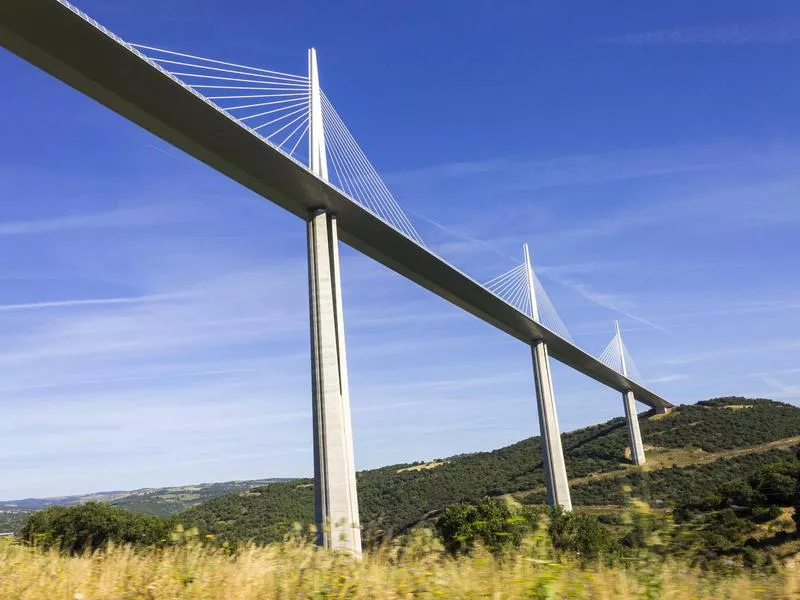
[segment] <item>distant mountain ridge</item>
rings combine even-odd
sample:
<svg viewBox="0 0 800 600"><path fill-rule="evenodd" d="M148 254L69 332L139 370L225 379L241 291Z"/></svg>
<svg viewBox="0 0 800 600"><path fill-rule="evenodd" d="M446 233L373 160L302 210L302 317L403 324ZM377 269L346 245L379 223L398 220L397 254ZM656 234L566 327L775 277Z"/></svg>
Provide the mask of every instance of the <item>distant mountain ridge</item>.
<svg viewBox="0 0 800 600"><path fill-rule="evenodd" d="M93 501L107 503L135 512L165 516L179 513L194 505L222 496L272 484L291 481L291 478L269 478L254 480L240 480L159 488L145 488L130 490L103 491L80 495L0 501L0 533L17 530L28 513L56 505L69 506Z"/></svg>
<svg viewBox="0 0 800 600"><path fill-rule="evenodd" d="M133 493L128 491L105 491L91 494L53 497L35 498L28 498L16 500L4 501L0 501L0 510L9 510L13 509L26 510L38 510L55 505L72 505L92 501L99 501L108 502L118 497L124 497L126 494Z"/></svg>
<svg viewBox="0 0 800 600"><path fill-rule="evenodd" d="M111 503L115 505L130 509L127 505L132 504L139 504L144 499L163 499L185 495L195 495L204 497L199 502L216 496L274 483L291 481L293 478L269 478L253 480L234 480L225 482L203 483L161 488L142 488L134 490L120 490L95 492L86 494L38 498L27 498L18 500L0 501L0 510L39 510L53 505L66 506L93 501ZM168 515L184 509L179 506L180 502L173 502L175 510L167 510ZM187 500L188 505L198 503Z"/></svg>

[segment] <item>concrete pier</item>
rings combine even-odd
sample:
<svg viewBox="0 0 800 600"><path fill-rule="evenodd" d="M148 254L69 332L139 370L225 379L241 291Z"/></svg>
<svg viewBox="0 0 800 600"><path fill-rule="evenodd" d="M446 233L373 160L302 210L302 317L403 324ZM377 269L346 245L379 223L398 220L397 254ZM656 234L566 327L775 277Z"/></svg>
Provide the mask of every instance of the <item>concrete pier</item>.
<svg viewBox="0 0 800 600"><path fill-rule="evenodd" d="M623 393L623 400L632 462L638 466L645 464L645 456L636 408L636 402L632 391L627 391Z"/></svg>
<svg viewBox="0 0 800 600"><path fill-rule="evenodd" d="M315 493L315 519L319 531L318 543L328 548L346 551L360 558L362 551L353 448L343 321L336 217L325 210L315 210L308 215L308 247L311 335Z"/></svg>
<svg viewBox="0 0 800 600"><path fill-rule="evenodd" d="M533 342L532 353L539 420L545 480L548 502L550 506L561 505L566 511L572 511L572 506L555 404L547 347L543 341Z"/></svg>
<svg viewBox="0 0 800 600"><path fill-rule="evenodd" d="M622 392L632 462L639 467L645 463L645 457L644 452L636 408L636 401L632 390L626 390ZM622 339L621 332L618 321L615 321L615 338L619 354L620 368L623 375L628 378L628 367L626 359L626 351Z"/></svg>

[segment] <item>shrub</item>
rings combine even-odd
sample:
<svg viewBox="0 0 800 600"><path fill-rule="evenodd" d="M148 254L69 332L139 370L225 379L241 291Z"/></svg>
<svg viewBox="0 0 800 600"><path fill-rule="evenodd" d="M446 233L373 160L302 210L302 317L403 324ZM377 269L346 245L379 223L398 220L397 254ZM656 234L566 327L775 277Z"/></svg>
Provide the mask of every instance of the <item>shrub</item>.
<svg viewBox="0 0 800 600"><path fill-rule="evenodd" d="M617 544L606 529L597 518L591 515L563 511L562 507L557 506L550 511L551 521L548 531L555 548L577 554L583 559L588 560L597 558L615 551Z"/></svg>
<svg viewBox="0 0 800 600"><path fill-rule="evenodd" d="M767 517L768 515L768 520L773 520L781 516L782 516L783 512L779 506L775 505L771 505L768 510Z"/></svg>
<svg viewBox="0 0 800 600"><path fill-rule="evenodd" d="M748 482L740 478L723 484L720 489L720 494L723 500L722 504L725 506L735 505L745 507L752 507L761 505L765 500L764 496L753 488Z"/></svg>
<svg viewBox="0 0 800 600"><path fill-rule="evenodd" d="M753 509L752 514L752 520L757 523L762 523L774 520L782 515L782 509L776 505L771 505L768 507L758 507Z"/></svg>
<svg viewBox="0 0 800 600"><path fill-rule="evenodd" d="M518 547L526 533L536 528L538 521L538 513L529 508L514 510L503 500L486 497L477 504L461 503L447 506L436 522L436 528L447 550L454 554L462 554L471 551L477 542L496 554L509 547Z"/></svg>
<svg viewBox="0 0 800 600"><path fill-rule="evenodd" d="M761 563L761 558L757 551L751 547L747 546L742 548L742 555L743 565L747 567L752 568L756 567Z"/></svg>
<svg viewBox="0 0 800 600"><path fill-rule="evenodd" d="M766 465L757 471L750 481L752 486L772 501L784 506L793 504L797 498L799 468L797 463L779 462L772 464Z"/></svg>

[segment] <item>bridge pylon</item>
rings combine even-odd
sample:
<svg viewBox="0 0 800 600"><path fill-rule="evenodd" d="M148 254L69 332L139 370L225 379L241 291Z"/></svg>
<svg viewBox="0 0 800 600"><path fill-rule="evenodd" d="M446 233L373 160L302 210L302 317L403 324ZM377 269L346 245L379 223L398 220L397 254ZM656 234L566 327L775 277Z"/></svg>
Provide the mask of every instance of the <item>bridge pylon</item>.
<svg viewBox="0 0 800 600"><path fill-rule="evenodd" d="M307 223L311 335L314 461L315 519L318 530L318 544L328 548L349 552L358 558L362 555L361 536L355 470L343 318L341 284L336 216L324 207L309 211ZM328 174L320 90L315 49L309 49L310 104L309 131L309 168L319 177L327 181Z"/></svg>
<svg viewBox="0 0 800 600"><path fill-rule="evenodd" d="M644 465L646 460L644 450L636 408L636 401L632 390L625 390L622 394L632 462L638 466ZM616 342L618 347L621 372L623 376L628 377L628 370L626 358L625 348L623 344L618 321L615 321Z"/></svg>
<svg viewBox="0 0 800 600"><path fill-rule="evenodd" d="M559 428L547 345L543 340L534 340L531 344L540 431L544 473L548 505L553 506L559 505L568 511L572 510L571 498ZM531 317L537 323L540 319L533 274L528 245L524 244L523 248Z"/></svg>

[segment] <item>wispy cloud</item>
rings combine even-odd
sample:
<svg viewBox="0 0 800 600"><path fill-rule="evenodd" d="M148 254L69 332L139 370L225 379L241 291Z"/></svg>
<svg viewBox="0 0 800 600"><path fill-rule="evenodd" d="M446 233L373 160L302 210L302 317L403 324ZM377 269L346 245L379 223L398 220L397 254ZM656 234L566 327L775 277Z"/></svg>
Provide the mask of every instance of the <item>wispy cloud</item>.
<svg viewBox="0 0 800 600"><path fill-rule="evenodd" d="M508 255L491 242L465 233L455 226L446 226L426 216L413 212L414 216L434 226L435 228L449 236L457 239L469 246L489 251L501 258L508 261L514 262L518 260ZM454 249L452 245L443 245L438 249L443 252Z"/></svg>
<svg viewBox="0 0 800 600"><path fill-rule="evenodd" d="M305 329L305 308L285 293L290 289L300 289L304 280L302 267L293 262L289 265L263 266L219 274L212 274L201 280L177 289L129 298L113 299L107 306L108 310L61 314L56 318L41 322L40 328L12 341L13 351L0 354L0 365L43 365L49 362L102 356L103 360L164 357L181 349L185 351L228 347L279 338ZM271 304L272 310L266 314L261 308Z"/></svg>
<svg viewBox="0 0 800 600"><path fill-rule="evenodd" d="M604 320L596 320L579 323L570 327L570 332L577 337L600 336L610 339L614 333L612 323L606 319ZM649 325L639 324L641 325L632 325L628 323L620 326L624 333L633 332L650 331L654 328Z"/></svg>
<svg viewBox="0 0 800 600"><path fill-rule="evenodd" d="M632 313L632 301L628 298L615 294L598 291L591 286L572 277L567 277L556 272L552 272L547 275L550 279L579 295L594 304L617 313L649 327L666 333L670 333L668 329L650 320Z"/></svg>
<svg viewBox="0 0 800 600"><path fill-rule="evenodd" d="M795 173L800 147L778 143L745 143L736 139L722 139L706 143L669 146L560 157L547 160L528 160L514 157L444 164L388 175L395 185L409 196L422 197L457 196L476 213L501 201L508 210L484 210L473 223L452 222L452 213L434 218L415 213L415 218L431 224L435 229L433 236L444 234L448 240L432 244L443 257L469 261L498 257L511 265L519 259L512 247L527 239L538 248L561 249L589 245L630 232L652 232L661 236L677 227L728 229L786 228L800 220L796 205L800 182ZM659 176L659 183L637 181L621 191L624 199L608 198L609 187L593 193L587 184L602 184ZM574 210L578 205L591 209ZM509 210L518 217L509 219Z"/></svg>
<svg viewBox="0 0 800 600"><path fill-rule="evenodd" d="M663 315L662 319L670 321L675 321L683 319L704 318L716 316L726 316L744 314L773 313L777 311L790 311L800 309L800 300L788 298L787 299L769 300L746 302L694 311L681 312L677 311L670 311Z"/></svg>
<svg viewBox="0 0 800 600"><path fill-rule="evenodd" d="M781 342L770 344L754 344L743 341L740 345L732 347L727 347L717 350L713 350L663 359L665 363L676 365L690 364L698 362L702 362L740 355L754 353L771 353L800 348L800 340L789 340L791 341Z"/></svg>
<svg viewBox="0 0 800 600"><path fill-rule="evenodd" d="M650 320L630 312L634 305L631 300L618 295L598 291L587 284L576 279L575 274L592 273L604 270L619 268L630 265L631 261L601 262L595 261L582 263L547 266L536 269L538 273L544 274L547 278L572 291L593 304L612 311L654 329L669 333L666 328ZM476 236L465 234L452 227L445 226L431 219L418 215L423 219L429 222L448 235L457 238L461 243L477 248L487 250L499 257L512 264L520 262L520 257L515 258L504 252L495 245Z"/></svg>
<svg viewBox="0 0 800 600"><path fill-rule="evenodd" d="M626 260L624 261L597 261L568 264L538 265L536 268L537 273L550 277L592 274L603 272L608 272L630 267L636 264L634 261Z"/></svg>
<svg viewBox="0 0 800 600"><path fill-rule="evenodd" d="M500 373L487 376L466 376L455 379L449 379L411 382L400 385L394 384L389 387L376 386L371 390L383 394L400 390L410 390L435 392L448 391L446 392L461 391L474 388L493 387L504 383L529 380L531 374L529 370Z"/></svg>
<svg viewBox="0 0 800 600"><path fill-rule="evenodd" d="M686 374L666 374L668 375L663 375L651 377L647 377L647 383L650 384L665 383L677 381L687 379L691 377L690 375Z"/></svg>
<svg viewBox="0 0 800 600"><path fill-rule="evenodd" d="M796 374L800 373L800 366L795 368L782 369L759 372L752 373L745 376L752 377L772 377L777 375Z"/></svg>
<svg viewBox="0 0 800 600"><path fill-rule="evenodd" d="M180 216L173 207L161 206L148 206L143 207L64 216L48 219L20 221L0 223L0 236L12 236L41 234L77 230L150 226L154 224L185 218L186 214Z"/></svg>
<svg viewBox="0 0 800 600"><path fill-rule="evenodd" d="M771 391L769 395L774 398L786 400L792 400L800 398L800 384L789 384L774 377L764 377L762 380L768 385L776 391Z"/></svg>
<svg viewBox="0 0 800 600"><path fill-rule="evenodd" d="M210 370L193 371L179 370L159 370L161 372L117 377L111 377L96 379L81 379L65 381L55 381L18 387L6 387L0 388L1 392L21 392L39 390L102 385L153 381L166 379L175 380L186 378L222 376L233 374L252 373L262 372L263 369L249 368L221 368ZM301 358L306 359L305 354Z"/></svg>
<svg viewBox="0 0 800 600"><path fill-rule="evenodd" d="M800 24L792 23L776 23L734 24L667 29L638 33L623 34L606 39L610 43L637 45L677 45L696 44L731 45L761 43L771 44L782 43L790 43L800 41Z"/></svg>
<svg viewBox="0 0 800 600"><path fill-rule="evenodd" d="M735 148L728 148L728 154L725 159L704 146L672 146L613 151L604 153L567 155L543 160L509 157L502 157L470 162L445 163L411 170L386 174L388 180L401 187L411 185L432 190L442 190L453 182L464 181L473 182L482 189L489 186L494 196L515 192L530 191L558 187L635 179L706 170L718 168Z"/></svg>
<svg viewBox="0 0 800 600"><path fill-rule="evenodd" d="M614 263L603 263L599 262L585 263L577 263L573 265L561 265L546 267L537 270L553 281L574 292L594 304L612 311L645 325L649 328L669 333L666 328L631 312L631 304L630 300L617 295L605 293L594 289L587 284L576 280L573 274L580 273L592 273L602 270L618 268L624 265L630 265L629 261L619 261ZM520 257L515 258L505 253L494 245L475 236L462 233L451 227L445 226L431 219L418 215L423 219L429 222L448 235L459 239L462 243L478 248L487 250L502 258L512 264L520 262Z"/></svg>
<svg viewBox="0 0 800 600"><path fill-rule="evenodd" d="M652 197L624 208L566 226L556 226L542 232L537 238L541 244L571 244L604 239L630 232L648 230L668 231L677 224L703 227L710 221L718 231L722 227L736 230L781 227L791 226L800 220L800 212L796 208L796 199L800 189L800 181L793 175L757 183L741 184L731 181L697 187L692 191L663 191Z"/></svg>
<svg viewBox="0 0 800 600"><path fill-rule="evenodd" d="M96 298L38 302L0 305L0 312L22 311L35 310L69 308L95 306L109 306L131 304L137 304L155 302L177 298L176 294L160 294L156 295L112 298Z"/></svg>

